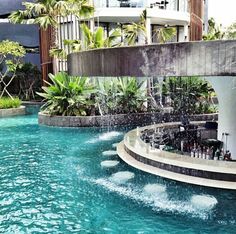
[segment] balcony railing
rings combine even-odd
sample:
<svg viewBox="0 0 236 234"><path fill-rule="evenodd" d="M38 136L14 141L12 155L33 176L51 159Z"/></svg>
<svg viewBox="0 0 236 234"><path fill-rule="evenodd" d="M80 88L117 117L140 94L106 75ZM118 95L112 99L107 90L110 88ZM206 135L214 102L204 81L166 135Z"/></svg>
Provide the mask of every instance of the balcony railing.
<svg viewBox="0 0 236 234"><path fill-rule="evenodd" d="M116 7L120 8L122 7L139 8L144 8L148 7L153 8L170 10L186 12L188 11L188 0L94 0L94 4L95 8L111 8Z"/></svg>

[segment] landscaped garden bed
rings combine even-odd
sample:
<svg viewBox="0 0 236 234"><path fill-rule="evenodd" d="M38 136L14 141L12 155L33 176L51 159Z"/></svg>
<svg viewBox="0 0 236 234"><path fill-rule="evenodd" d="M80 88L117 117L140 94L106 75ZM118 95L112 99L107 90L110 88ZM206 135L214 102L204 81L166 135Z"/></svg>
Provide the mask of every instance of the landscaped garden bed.
<svg viewBox="0 0 236 234"><path fill-rule="evenodd" d="M21 101L17 98L1 98L0 101L0 117L14 116L19 115L24 115L25 113L25 107L23 106L21 106Z"/></svg>
<svg viewBox="0 0 236 234"><path fill-rule="evenodd" d="M150 81L146 78L138 79L132 77L112 78L96 78L74 77L64 73L59 73L55 75L49 74L50 81L49 86L43 87L44 93L37 93L46 100L39 114L39 123L44 125L65 127L120 126L124 125L137 126L141 126L145 124L182 121L186 118L191 121L209 121L217 119L217 115L212 108L213 104L209 103L210 97L205 98L206 94L211 95L212 91L206 82L193 78L182 78L180 84L172 77L164 83L163 88L157 87L160 83L156 83L156 86L151 88L149 84ZM182 102L176 100L178 96ZM162 88L162 94L159 93ZM194 89L198 90L195 93ZM163 99L165 98L168 102Z"/></svg>

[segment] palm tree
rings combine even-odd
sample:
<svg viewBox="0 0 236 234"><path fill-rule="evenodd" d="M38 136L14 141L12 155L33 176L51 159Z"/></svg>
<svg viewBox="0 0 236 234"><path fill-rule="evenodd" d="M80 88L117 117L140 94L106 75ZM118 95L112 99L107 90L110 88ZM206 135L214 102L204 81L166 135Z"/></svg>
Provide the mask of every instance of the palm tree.
<svg viewBox="0 0 236 234"><path fill-rule="evenodd" d="M37 24L41 27L40 33L40 37L43 42L46 42L44 46L41 47L42 67L42 75L44 80L47 80L48 73L52 72L53 60L49 52L51 48L55 47L56 38L55 34L55 30L58 24L57 21L57 17L64 17L72 14L78 17L85 17L93 12L94 8L88 4L88 0L37 0L34 2L24 2L22 3L26 10L19 10L12 13L9 17L10 22L14 23L33 24Z"/></svg>
<svg viewBox="0 0 236 234"><path fill-rule="evenodd" d="M67 16L71 14L75 15L78 17L85 17L93 13L94 8L88 4L88 0L36 0L34 3L30 2L23 2L22 5L25 6L25 10L19 10L12 13L9 17L10 22L15 23L38 24L42 29L46 30L50 26L57 27L57 16L63 16L61 17Z"/></svg>
<svg viewBox="0 0 236 234"><path fill-rule="evenodd" d="M137 43L138 36L144 36L145 40L145 44L146 42L146 37L147 39L146 30L146 25L145 27L146 21L146 10L144 10L141 15L140 17L140 21L138 23L134 23L134 22L130 24L123 25L124 37L124 42L128 44L129 45L135 45L136 41Z"/></svg>
<svg viewBox="0 0 236 234"><path fill-rule="evenodd" d="M140 17L140 21L137 23L128 24L123 26L123 28L125 36L125 42L129 45L133 45L136 43L138 36L144 36L145 40L145 43L147 43L146 24L146 10L144 10L141 15ZM158 28L154 33L154 38L156 35L157 41L159 41L160 43L164 43L172 39L176 34L176 28L172 27L164 27L162 28Z"/></svg>
<svg viewBox="0 0 236 234"><path fill-rule="evenodd" d="M88 26L85 24L80 25L82 31L81 31L83 35L83 39L81 40L78 39L74 40L64 40L64 45L69 47L69 49L73 52L78 52L84 50L94 49L99 48L104 48L115 47L120 45L120 43L116 41L118 39L117 38L121 37L121 33L119 29L114 30L108 37L105 37L104 29L102 27L98 27L94 32L90 30ZM59 58L64 58L68 55L67 54L66 50L61 49L57 48L55 48L51 50L51 54Z"/></svg>
<svg viewBox="0 0 236 234"><path fill-rule="evenodd" d="M156 37L157 41L161 43L165 43L171 40L176 34L176 28L172 27L163 27L156 29L154 32L154 37Z"/></svg>

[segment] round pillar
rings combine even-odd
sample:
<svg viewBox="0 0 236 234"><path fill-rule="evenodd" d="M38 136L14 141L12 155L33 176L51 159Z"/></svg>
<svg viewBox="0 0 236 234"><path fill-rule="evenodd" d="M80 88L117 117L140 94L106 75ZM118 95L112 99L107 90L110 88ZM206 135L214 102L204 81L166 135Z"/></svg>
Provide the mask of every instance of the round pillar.
<svg viewBox="0 0 236 234"><path fill-rule="evenodd" d="M236 159L236 77L228 76L219 76L215 77L207 77L206 80L208 80L212 85L214 89L217 94L219 105L218 128L218 140L220 140L224 142L224 150L228 150L231 152L232 158L232 159Z"/></svg>

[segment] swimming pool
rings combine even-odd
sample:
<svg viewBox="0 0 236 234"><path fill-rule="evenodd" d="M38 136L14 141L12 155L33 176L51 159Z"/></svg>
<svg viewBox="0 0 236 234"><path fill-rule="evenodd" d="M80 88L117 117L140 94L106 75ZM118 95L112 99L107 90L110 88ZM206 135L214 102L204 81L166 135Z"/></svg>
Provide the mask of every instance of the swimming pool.
<svg viewBox="0 0 236 234"><path fill-rule="evenodd" d="M5 233L150 233L236 233L236 192L230 191L213 189L188 185L164 179L141 172L130 167L120 160L115 153L115 144L121 140L126 130L122 129L102 129L96 128L68 129L44 127L37 124L37 115L28 115L26 116L0 119L0 177L1 181L0 192L0 232Z"/></svg>

